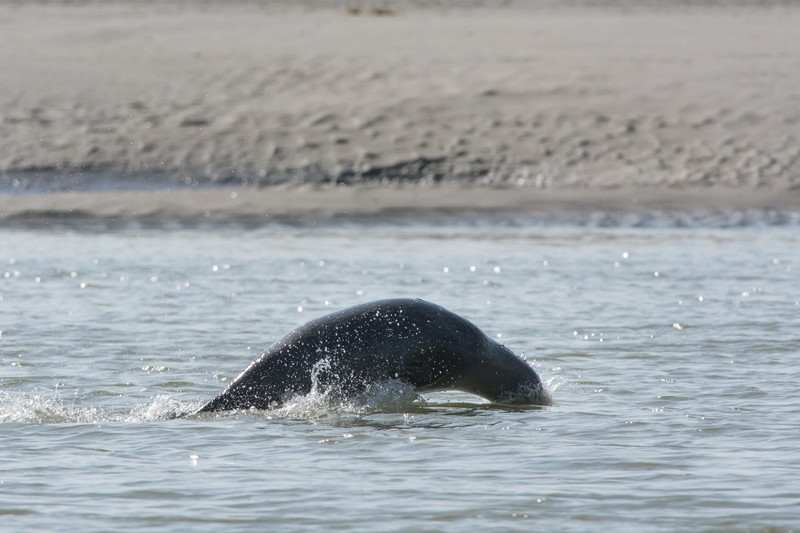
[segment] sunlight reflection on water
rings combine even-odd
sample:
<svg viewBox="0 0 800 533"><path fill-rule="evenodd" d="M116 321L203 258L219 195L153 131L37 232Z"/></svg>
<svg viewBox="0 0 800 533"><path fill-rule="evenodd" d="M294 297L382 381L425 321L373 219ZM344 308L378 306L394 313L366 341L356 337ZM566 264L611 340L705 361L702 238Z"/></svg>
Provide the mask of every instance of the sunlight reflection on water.
<svg viewBox="0 0 800 533"><path fill-rule="evenodd" d="M45 233L25 230L3 231L0 258L0 430L6 456L0 474L0 513L7 528L110 529L122 520L134 528L199 530L211 527L346 528L379 524L383 530L498 528L502 530L612 528L658 531L797 527L796 443L797 386L800 236L793 227L599 228L453 224L411 227L341 225L324 228L283 228ZM420 296L460 313L528 360L553 389L554 406L534 409L502 409L464 393L440 393L416 401L401 391L387 403L338 410L308 397L282 410L169 420L213 396L269 343L304 321L355 303L391 296Z"/></svg>

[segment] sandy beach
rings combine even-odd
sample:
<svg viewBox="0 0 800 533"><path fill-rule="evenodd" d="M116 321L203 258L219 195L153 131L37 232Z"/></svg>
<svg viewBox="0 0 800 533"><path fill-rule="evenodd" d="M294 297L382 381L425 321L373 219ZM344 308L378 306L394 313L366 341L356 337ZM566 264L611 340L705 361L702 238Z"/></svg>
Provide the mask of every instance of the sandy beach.
<svg viewBox="0 0 800 533"><path fill-rule="evenodd" d="M1 2L0 16L0 222L80 212L87 216L184 218L316 213L341 214L394 212L676 208L798 209L800 198L800 10L790 3L713 5L612 2L605 6L545 2L469 3L386 1L390 15L372 16L365 1L360 15L348 14L346 2L127 2ZM207 190L206 184L236 187Z"/></svg>

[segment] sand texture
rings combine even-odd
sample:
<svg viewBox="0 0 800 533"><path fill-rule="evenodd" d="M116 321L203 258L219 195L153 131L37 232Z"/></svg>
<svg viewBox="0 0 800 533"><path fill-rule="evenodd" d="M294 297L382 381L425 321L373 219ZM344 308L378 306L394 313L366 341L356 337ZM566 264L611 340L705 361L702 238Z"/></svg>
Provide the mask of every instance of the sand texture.
<svg viewBox="0 0 800 533"><path fill-rule="evenodd" d="M714 204L723 189L745 198L797 198L800 174L800 7L675 7L588 6L554 7L552 3L511 3L503 7L451 7L456 3L386 2L393 14L386 16L351 16L340 2L128 2L0 3L0 181L4 191L50 191L215 183L242 185L438 182L474 186L497 185L581 193L609 189L690 190Z"/></svg>

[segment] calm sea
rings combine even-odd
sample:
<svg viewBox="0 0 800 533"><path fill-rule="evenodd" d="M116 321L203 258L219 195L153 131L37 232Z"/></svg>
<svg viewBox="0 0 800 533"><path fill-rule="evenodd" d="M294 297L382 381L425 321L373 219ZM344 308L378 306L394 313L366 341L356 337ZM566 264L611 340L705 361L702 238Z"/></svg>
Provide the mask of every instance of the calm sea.
<svg viewBox="0 0 800 533"><path fill-rule="evenodd" d="M544 223L521 219L471 221L456 219L405 224L386 222L249 228L0 230L0 530L9 531L615 531L800 531L800 224L792 217L781 222L732 214L690 221L668 216L655 223ZM415 397L398 386L343 405L311 394L275 411L175 418L213 396L271 342L302 322L356 303L393 296L421 297L461 314L524 357L546 381L555 401L551 407L504 409L460 392Z"/></svg>

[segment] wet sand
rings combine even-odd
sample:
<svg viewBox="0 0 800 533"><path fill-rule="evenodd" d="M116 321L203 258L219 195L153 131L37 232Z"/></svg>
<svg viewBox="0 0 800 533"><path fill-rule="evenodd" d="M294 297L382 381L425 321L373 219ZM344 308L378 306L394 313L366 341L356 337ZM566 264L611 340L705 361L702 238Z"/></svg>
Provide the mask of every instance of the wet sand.
<svg viewBox="0 0 800 533"><path fill-rule="evenodd" d="M325 185L279 185L267 187L232 187L197 190L181 189L154 191L129 191L0 196L0 226L45 228L59 226L79 228L152 227L190 227L219 224L256 227L273 223L311 225L370 220L431 223L448 217L490 219L499 215L518 220L522 217L532 217L543 224L620 225L747 225L798 224L797 208L800 203L800 191L779 192L762 190L742 194L738 189L698 190L625 188L590 190L471 186L448 184L429 186L388 184L343 186Z"/></svg>
<svg viewBox="0 0 800 533"><path fill-rule="evenodd" d="M740 3L726 7L644 6L617 1L604 8L532 2L489 8L478 2L459 8L391 1L392 16L351 16L336 2L265 3L157 2L127 0L118 2L0 3L0 183L5 193L80 190L89 192L50 196L0 197L0 220L78 211L113 216L158 212L165 218L230 210L230 190L178 190L187 185L224 184L240 187L238 208L255 212L372 212L427 209L478 210L627 207L645 204L653 208L683 205L714 207L797 209L800 194L800 9L783 6L758 7ZM148 192L120 192L131 185Z"/></svg>

